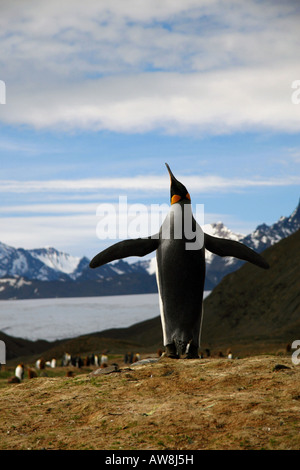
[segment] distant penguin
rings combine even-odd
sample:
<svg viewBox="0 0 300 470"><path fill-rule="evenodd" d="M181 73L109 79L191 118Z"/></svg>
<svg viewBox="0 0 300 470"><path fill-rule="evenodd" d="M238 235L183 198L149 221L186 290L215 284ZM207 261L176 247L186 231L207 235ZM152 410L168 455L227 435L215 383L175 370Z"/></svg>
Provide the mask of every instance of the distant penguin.
<svg viewBox="0 0 300 470"><path fill-rule="evenodd" d="M144 256L156 250L157 271L156 271L159 294L161 318L166 357L178 358L185 353L187 358L198 358L202 319L202 309L205 274L205 249L219 256L232 256L252 263L266 270L269 266L263 257L246 246L238 242L214 237L204 233L192 215L191 198L185 186L176 179L168 165L166 164L170 177L171 186L170 190L171 202L170 210L161 227L159 233L145 238L131 239L119 242L96 255L90 262L90 268L96 268L115 260L133 256Z"/></svg>
<svg viewBox="0 0 300 470"><path fill-rule="evenodd" d="M41 358L37 360L35 365L37 369L41 370L44 369L45 369L46 363L44 359L45 358Z"/></svg>
<svg viewBox="0 0 300 470"><path fill-rule="evenodd" d="M133 358L133 363L136 362L138 362L140 359L140 354L138 353L136 353Z"/></svg>
<svg viewBox="0 0 300 470"><path fill-rule="evenodd" d="M90 364L90 358L87 356L86 356L83 361L84 362L84 366L89 366Z"/></svg>
<svg viewBox="0 0 300 470"><path fill-rule="evenodd" d="M19 378L19 379L21 382L24 378L24 365L22 364L20 364L16 367L15 372L15 376Z"/></svg>
<svg viewBox="0 0 300 470"><path fill-rule="evenodd" d="M70 354L65 352L62 359L62 366L69 366L71 364L72 358Z"/></svg>
<svg viewBox="0 0 300 470"><path fill-rule="evenodd" d="M229 349L227 351L227 357L228 359L232 359L233 357L232 351Z"/></svg>
<svg viewBox="0 0 300 470"><path fill-rule="evenodd" d="M103 354L101 356L101 367L106 367L108 363L108 359L107 355Z"/></svg>

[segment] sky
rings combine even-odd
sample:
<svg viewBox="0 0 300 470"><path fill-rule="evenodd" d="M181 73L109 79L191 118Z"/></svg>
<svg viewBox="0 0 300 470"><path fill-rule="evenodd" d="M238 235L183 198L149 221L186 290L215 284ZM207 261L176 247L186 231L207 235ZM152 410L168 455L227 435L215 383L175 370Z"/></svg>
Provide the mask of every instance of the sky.
<svg viewBox="0 0 300 470"><path fill-rule="evenodd" d="M300 179L300 3L296 1L212 0L70 0L65 2L37 0L1 0L0 26L0 241L11 246L30 249L51 246L76 256L91 256L129 234L123 231L100 233L104 207L117 215L157 212L157 206L169 204L169 177L164 162L169 164L174 174L189 189L194 211L200 205L203 209L203 224L221 221L233 232L248 234L262 223L272 224L282 216L289 216L298 204ZM140 219L142 237L154 230L146 216Z"/></svg>

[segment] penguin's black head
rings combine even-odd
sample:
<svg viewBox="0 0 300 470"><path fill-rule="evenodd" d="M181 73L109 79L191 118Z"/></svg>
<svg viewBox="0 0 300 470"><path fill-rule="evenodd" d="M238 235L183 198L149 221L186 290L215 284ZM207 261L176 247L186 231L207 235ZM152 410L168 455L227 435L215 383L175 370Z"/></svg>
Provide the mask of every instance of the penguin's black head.
<svg viewBox="0 0 300 470"><path fill-rule="evenodd" d="M165 163L168 170L170 176L171 186L170 190L171 196L171 205L180 201L181 201L185 200L190 202L191 200L190 196L185 186L176 179L173 174L168 164L166 163Z"/></svg>

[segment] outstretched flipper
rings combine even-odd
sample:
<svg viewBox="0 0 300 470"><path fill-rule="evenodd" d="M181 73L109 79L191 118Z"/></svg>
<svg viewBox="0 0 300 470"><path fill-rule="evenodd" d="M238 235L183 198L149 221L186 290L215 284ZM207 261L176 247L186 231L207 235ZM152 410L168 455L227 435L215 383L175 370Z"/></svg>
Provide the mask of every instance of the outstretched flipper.
<svg viewBox="0 0 300 470"><path fill-rule="evenodd" d="M266 269L268 269L270 266L262 256L243 244L235 241L214 237L204 233L204 238L205 248L209 251L217 255L222 257L227 256L231 256L243 260L247 261L260 267Z"/></svg>
<svg viewBox="0 0 300 470"><path fill-rule="evenodd" d="M92 268L96 268L115 260L124 258L132 256L137 256L141 257L146 255L152 252L158 248L159 242L158 235L157 238L153 237L141 238L135 239L131 239L119 242L113 245L96 255L91 261L89 265Z"/></svg>

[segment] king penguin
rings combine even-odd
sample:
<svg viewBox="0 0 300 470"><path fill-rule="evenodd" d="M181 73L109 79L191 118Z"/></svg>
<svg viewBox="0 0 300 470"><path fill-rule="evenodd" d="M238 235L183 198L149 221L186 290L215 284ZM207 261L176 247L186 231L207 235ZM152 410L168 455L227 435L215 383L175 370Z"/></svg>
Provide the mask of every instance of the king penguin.
<svg viewBox="0 0 300 470"><path fill-rule="evenodd" d="M214 237L204 233L194 218L192 212L191 197L185 186L176 179L167 163L166 164L170 178L170 210L162 224L158 233L145 238L131 239L116 243L95 256L90 263L90 268L96 268L112 261L132 256L142 257L156 250L156 273L159 295L159 300L165 355L171 358L178 358L184 355L189 359L198 358L201 331L203 295L205 276L205 249L221 257L232 256L250 262L266 270L269 266L262 256L246 246L238 242Z"/></svg>

